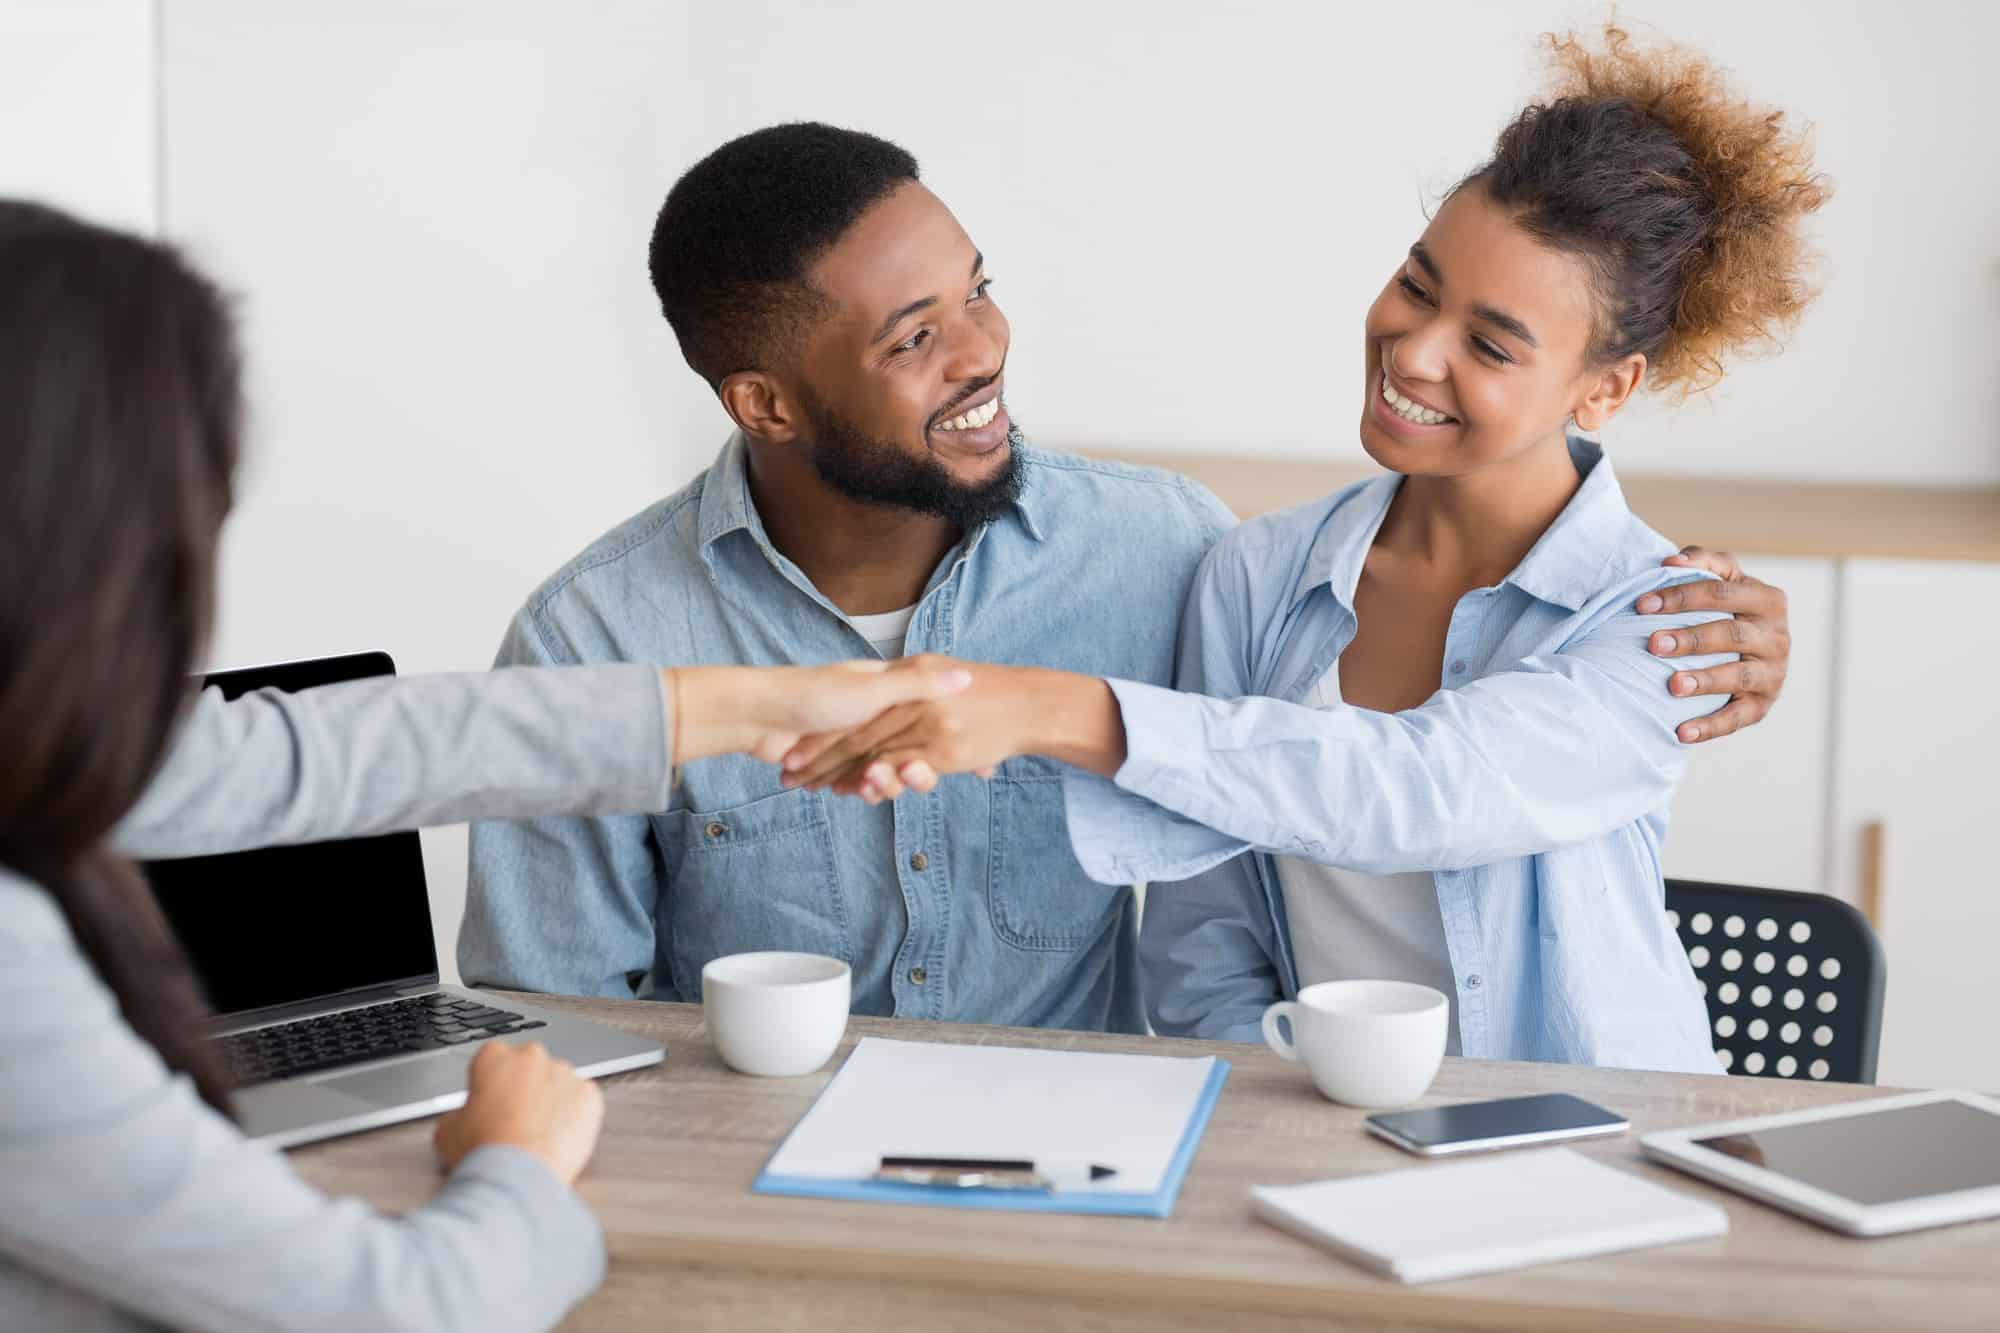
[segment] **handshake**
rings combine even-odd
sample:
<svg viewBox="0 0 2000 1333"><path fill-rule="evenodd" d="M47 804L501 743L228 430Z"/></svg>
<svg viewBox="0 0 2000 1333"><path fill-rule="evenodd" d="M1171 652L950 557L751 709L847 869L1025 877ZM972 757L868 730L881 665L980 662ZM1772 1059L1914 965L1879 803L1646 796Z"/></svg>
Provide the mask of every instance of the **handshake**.
<svg viewBox="0 0 2000 1333"><path fill-rule="evenodd" d="M891 662L858 661L811 668L684 668L671 671L675 763L720 753L744 752L782 767L784 786L832 790L877 804L911 790L928 793L944 775L969 772L988 778L1002 761L1020 754L1041 754L1110 776L1124 760L1124 733L1115 698L1103 680L1059 671L967 663L931 654Z"/></svg>

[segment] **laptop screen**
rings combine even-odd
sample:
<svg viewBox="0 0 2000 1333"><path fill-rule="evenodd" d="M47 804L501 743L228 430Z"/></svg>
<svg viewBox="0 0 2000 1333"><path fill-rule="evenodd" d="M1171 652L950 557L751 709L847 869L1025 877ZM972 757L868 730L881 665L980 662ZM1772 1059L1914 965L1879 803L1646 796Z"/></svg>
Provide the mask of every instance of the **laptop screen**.
<svg viewBox="0 0 2000 1333"><path fill-rule="evenodd" d="M419 837L413 832L147 863L145 870L216 1011L228 1014L315 999L366 987L435 976L437 965ZM205 679L231 699L262 687L290 691L395 672L387 654L369 653L212 674Z"/></svg>

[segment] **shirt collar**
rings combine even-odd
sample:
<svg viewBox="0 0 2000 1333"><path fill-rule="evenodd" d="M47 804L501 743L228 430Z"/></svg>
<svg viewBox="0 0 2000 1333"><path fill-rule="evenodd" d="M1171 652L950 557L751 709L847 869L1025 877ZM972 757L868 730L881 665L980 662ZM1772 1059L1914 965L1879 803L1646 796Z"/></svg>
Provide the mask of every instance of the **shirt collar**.
<svg viewBox="0 0 2000 1333"><path fill-rule="evenodd" d="M698 541L703 551L727 533L742 529L749 530L761 543L769 544L751 498L748 485L747 446L740 430L730 435L705 479L699 504Z"/></svg>
<svg viewBox="0 0 2000 1333"><path fill-rule="evenodd" d="M1606 568L1620 557L1620 536L1631 515L1612 465L1599 444L1573 436L1569 441L1570 456L1584 480L1566 506L1508 578L1532 596L1570 611L1579 610L1604 588Z"/></svg>
<svg viewBox="0 0 2000 1333"><path fill-rule="evenodd" d="M770 542L752 501L748 483L747 443L740 430L732 433L708 473L699 505L698 542L704 550L724 535L740 529L749 531L762 546ZM1036 465L1036 455L1016 430L1011 444L1023 457L1022 489L1012 508L1024 533L1038 543L1044 539L1047 498L1041 485L1043 469ZM985 534L983 529L966 544L969 552Z"/></svg>
<svg viewBox="0 0 2000 1333"><path fill-rule="evenodd" d="M1573 436L1568 442L1571 459L1584 480L1562 511L1506 580L1537 598L1572 611L1580 609L1603 585L1605 567L1617 556L1617 538L1630 513L1615 473L1599 444ZM1299 589L1299 599L1323 585L1352 614L1355 590L1369 549L1403 478L1389 473L1368 482L1330 515L1313 545Z"/></svg>

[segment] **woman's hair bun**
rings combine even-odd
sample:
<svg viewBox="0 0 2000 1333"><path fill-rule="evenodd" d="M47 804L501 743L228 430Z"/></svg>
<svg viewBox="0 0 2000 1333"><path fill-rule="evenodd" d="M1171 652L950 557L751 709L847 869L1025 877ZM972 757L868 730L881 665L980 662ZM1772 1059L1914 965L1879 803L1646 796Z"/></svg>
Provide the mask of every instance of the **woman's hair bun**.
<svg viewBox="0 0 2000 1333"><path fill-rule="evenodd" d="M1553 79L1548 98L1526 108L1502 131L1492 160L1469 176L1544 241L1588 257L1595 269L1605 314L1594 351L1608 359L1643 352L1654 388L1702 389L1722 378L1724 357L1755 345L1775 346L1816 294L1804 220L1827 201L1832 187L1813 167L1810 135L1778 110L1753 104L1734 93L1712 62L1687 48L1665 42L1644 46L1616 23L1606 23L1598 43L1572 33L1544 37Z"/></svg>

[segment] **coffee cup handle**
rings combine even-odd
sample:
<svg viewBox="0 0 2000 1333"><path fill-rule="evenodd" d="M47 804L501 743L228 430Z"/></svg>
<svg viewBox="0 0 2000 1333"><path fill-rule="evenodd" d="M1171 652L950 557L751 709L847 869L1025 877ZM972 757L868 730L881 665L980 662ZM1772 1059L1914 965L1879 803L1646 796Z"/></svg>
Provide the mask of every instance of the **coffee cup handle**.
<svg viewBox="0 0 2000 1333"><path fill-rule="evenodd" d="M1289 1019L1292 1024L1292 1033L1296 1037L1298 1005L1295 1001L1281 1001L1268 1006L1262 1018L1262 1032L1267 1045L1286 1061L1297 1062L1299 1057L1294 1041L1287 1039L1281 1034L1278 1023L1281 1018Z"/></svg>

